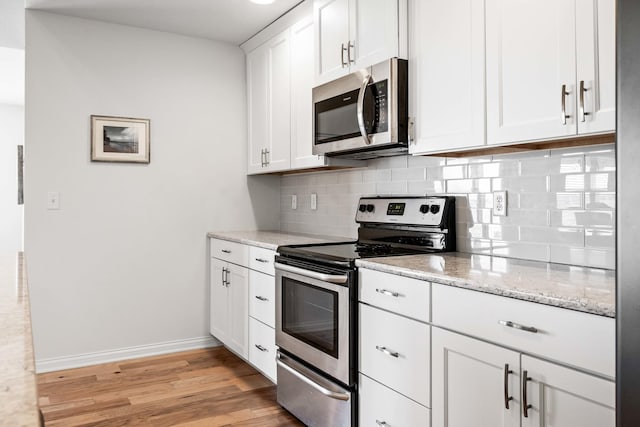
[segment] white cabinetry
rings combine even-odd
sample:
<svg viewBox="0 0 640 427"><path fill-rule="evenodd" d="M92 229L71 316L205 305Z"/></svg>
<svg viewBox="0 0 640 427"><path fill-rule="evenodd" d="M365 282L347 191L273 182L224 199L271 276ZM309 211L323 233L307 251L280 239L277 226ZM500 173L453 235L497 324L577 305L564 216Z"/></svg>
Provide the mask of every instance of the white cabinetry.
<svg viewBox="0 0 640 427"><path fill-rule="evenodd" d="M600 427L615 426L615 386L613 382L582 372L538 359L495 345L433 327L432 338L433 402L432 413L434 426L447 427L465 427L471 425L498 427L569 426Z"/></svg>
<svg viewBox="0 0 640 427"><path fill-rule="evenodd" d="M210 239L210 333L230 349L253 365L275 383L276 377L275 344L275 292L274 263L275 251L271 250L218 239Z"/></svg>
<svg viewBox="0 0 640 427"><path fill-rule="evenodd" d="M409 75L411 92L410 103L410 116L415 119L414 138L408 149L413 154L448 151L469 147L482 147L485 143L485 89L484 0L409 0Z"/></svg>
<svg viewBox="0 0 640 427"><path fill-rule="evenodd" d="M615 130L615 0L486 0L487 126L488 144L497 144L568 137L580 134L611 131Z"/></svg>
<svg viewBox="0 0 640 427"><path fill-rule="evenodd" d="M315 51L315 85L322 84L347 74L352 71L367 67L392 57L406 58L407 52L406 26L407 14L406 0L314 0Z"/></svg>
<svg viewBox="0 0 640 427"><path fill-rule="evenodd" d="M288 30L283 32L251 52L247 56L247 74L249 125L249 156L248 173L271 172L288 169L290 165L290 104L290 34Z"/></svg>
<svg viewBox="0 0 640 427"><path fill-rule="evenodd" d="M210 266L210 332L226 346L245 359L248 357L247 347L248 341L248 271L246 267L230 263L213 257Z"/></svg>

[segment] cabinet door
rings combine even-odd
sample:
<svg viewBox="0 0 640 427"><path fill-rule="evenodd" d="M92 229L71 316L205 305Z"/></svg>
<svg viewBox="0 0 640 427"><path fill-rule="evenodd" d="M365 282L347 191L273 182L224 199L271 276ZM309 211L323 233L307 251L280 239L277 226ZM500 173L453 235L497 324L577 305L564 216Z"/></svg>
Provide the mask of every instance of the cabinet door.
<svg viewBox="0 0 640 427"><path fill-rule="evenodd" d="M592 427L615 427L615 383L601 378L527 356L522 355L522 379L527 372L526 390L527 402L531 407L528 411L527 417L522 417L522 427L544 426L557 427L569 426Z"/></svg>
<svg viewBox="0 0 640 427"><path fill-rule="evenodd" d="M313 140L312 117L312 89L314 80L313 73L314 54L313 45L313 18L309 17L294 25L291 30L291 131L292 135L291 142L291 168L300 168L321 166L325 163L322 157L312 154Z"/></svg>
<svg viewBox="0 0 640 427"><path fill-rule="evenodd" d="M225 273L223 270L227 267L227 263L211 257L210 268L210 333L223 343L227 341L228 304L227 301L227 289L224 283L223 277Z"/></svg>
<svg viewBox="0 0 640 427"><path fill-rule="evenodd" d="M314 24L315 34L314 38L315 48L315 84L320 85L349 73L349 65L347 61L347 45L349 41L349 0L314 0Z"/></svg>
<svg viewBox="0 0 640 427"><path fill-rule="evenodd" d="M248 53L246 57L247 75L248 124L248 174L263 172L263 150L267 149L268 141L268 116L267 112L268 104L268 65L265 44Z"/></svg>
<svg viewBox="0 0 640 427"><path fill-rule="evenodd" d="M486 0L487 137L489 144L502 144L522 141L546 139L576 135L576 101L575 0ZM564 99L565 115L569 118L563 118L562 107ZM567 95L563 95L562 90L564 84Z"/></svg>
<svg viewBox="0 0 640 427"><path fill-rule="evenodd" d="M229 269L227 289L228 289L228 328L226 345L244 358L248 360L248 268L230 264L226 267Z"/></svg>
<svg viewBox="0 0 640 427"><path fill-rule="evenodd" d="M349 0L349 15L350 19L349 28L350 35L349 40L352 45L350 53L352 62L350 63L351 71L359 70L378 63L392 57L401 56L399 52L399 17L398 0ZM406 32L406 21L402 27ZM399 0L403 2L406 4L406 0Z"/></svg>
<svg viewBox="0 0 640 427"><path fill-rule="evenodd" d="M272 39L268 44L267 52L268 64L268 106L267 111L268 115L269 139L266 170L273 171L288 169L290 164L291 117L290 112L291 103L290 94L290 44L289 31L287 30Z"/></svg>
<svg viewBox="0 0 640 427"><path fill-rule="evenodd" d="M611 132L615 130L616 87L615 35L615 0L577 0L576 5L576 32L578 96L578 133L583 134L603 132ZM584 89L582 98L580 98L581 83Z"/></svg>
<svg viewBox="0 0 640 427"><path fill-rule="evenodd" d="M410 0L409 5L409 65L410 91L414 96L410 96L410 115L415 118L415 142L408 148L412 154L481 146L485 145L485 89L484 0Z"/></svg>
<svg viewBox="0 0 640 427"><path fill-rule="evenodd" d="M519 353L497 346L433 327L432 336L432 425L442 427L467 427L471 426L490 427L515 427L520 425L519 368ZM505 403L505 389L508 396L514 398L508 402L508 410ZM513 372L505 375L505 370Z"/></svg>

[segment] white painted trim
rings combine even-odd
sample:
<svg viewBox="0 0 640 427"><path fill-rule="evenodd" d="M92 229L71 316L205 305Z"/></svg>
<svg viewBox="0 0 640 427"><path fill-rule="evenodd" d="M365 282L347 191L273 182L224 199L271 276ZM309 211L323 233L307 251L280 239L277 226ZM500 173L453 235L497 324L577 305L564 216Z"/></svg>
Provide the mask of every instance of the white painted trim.
<svg viewBox="0 0 640 427"><path fill-rule="evenodd" d="M243 43L240 46L244 51L246 53L250 52L290 27L307 16L311 16L313 8L313 0L304 0L291 10L285 14Z"/></svg>
<svg viewBox="0 0 640 427"><path fill-rule="evenodd" d="M210 336L165 342L98 352L36 360L36 372L41 373L81 367L130 359L204 348L220 346L221 342Z"/></svg>

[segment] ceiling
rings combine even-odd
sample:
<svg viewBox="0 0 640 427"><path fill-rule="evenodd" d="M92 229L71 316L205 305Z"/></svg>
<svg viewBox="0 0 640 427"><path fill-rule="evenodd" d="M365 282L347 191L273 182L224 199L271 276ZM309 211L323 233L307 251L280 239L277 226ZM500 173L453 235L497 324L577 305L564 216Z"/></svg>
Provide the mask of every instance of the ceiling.
<svg viewBox="0 0 640 427"><path fill-rule="evenodd" d="M271 5L260 5L252 3L248 0L25 0L26 8L120 24L222 41L240 45L289 10L298 4L302 0L277 0Z"/></svg>

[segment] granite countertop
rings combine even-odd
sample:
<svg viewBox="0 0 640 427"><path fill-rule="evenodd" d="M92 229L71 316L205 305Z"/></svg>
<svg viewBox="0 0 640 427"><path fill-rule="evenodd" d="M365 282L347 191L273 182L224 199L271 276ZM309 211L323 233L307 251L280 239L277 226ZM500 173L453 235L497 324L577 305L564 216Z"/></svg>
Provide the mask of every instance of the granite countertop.
<svg viewBox="0 0 640 427"><path fill-rule="evenodd" d="M39 412L37 402L37 390L31 327L29 300L23 254L0 255L0 354L2 358L0 369L0 424L15 426L39 426Z"/></svg>
<svg viewBox="0 0 640 427"><path fill-rule="evenodd" d="M375 270L442 284L569 309L615 318L615 271L584 267L513 259L482 255L458 253L449 253L376 258L356 261L359 267Z"/></svg>
<svg viewBox="0 0 640 427"><path fill-rule="evenodd" d="M207 237L231 241L235 242L259 247L267 249L276 250L278 246L300 244L314 244L330 242L347 241L354 241L354 238L340 237L334 237L305 234L290 233L275 231L230 231L228 232L211 232L207 233Z"/></svg>

